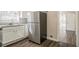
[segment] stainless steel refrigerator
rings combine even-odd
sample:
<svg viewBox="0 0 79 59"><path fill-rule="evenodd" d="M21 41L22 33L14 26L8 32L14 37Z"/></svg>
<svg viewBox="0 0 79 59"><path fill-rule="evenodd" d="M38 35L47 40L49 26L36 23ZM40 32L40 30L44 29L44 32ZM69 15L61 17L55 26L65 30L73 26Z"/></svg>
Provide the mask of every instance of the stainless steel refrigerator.
<svg viewBox="0 0 79 59"><path fill-rule="evenodd" d="M36 43L41 44L45 39L47 35L47 14L44 12L32 12L28 15L30 16L27 22L28 24L29 36L29 40L30 40Z"/></svg>

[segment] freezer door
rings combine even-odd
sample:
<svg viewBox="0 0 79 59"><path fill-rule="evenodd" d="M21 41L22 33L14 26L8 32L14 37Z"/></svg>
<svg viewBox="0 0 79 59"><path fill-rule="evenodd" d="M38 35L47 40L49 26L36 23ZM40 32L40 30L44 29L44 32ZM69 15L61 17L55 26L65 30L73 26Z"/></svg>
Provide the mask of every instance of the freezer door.
<svg viewBox="0 0 79 59"><path fill-rule="evenodd" d="M29 30L29 38L30 40L39 44L40 44L40 24L38 23L30 23L28 24Z"/></svg>

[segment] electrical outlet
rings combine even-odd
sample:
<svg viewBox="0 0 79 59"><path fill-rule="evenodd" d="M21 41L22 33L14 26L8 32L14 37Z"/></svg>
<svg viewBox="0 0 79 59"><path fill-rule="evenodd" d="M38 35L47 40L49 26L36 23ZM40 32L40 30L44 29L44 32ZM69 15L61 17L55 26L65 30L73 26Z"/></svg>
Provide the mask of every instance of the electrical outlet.
<svg viewBox="0 0 79 59"><path fill-rule="evenodd" d="M51 38L53 38L53 35L50 35Z"/></svg>

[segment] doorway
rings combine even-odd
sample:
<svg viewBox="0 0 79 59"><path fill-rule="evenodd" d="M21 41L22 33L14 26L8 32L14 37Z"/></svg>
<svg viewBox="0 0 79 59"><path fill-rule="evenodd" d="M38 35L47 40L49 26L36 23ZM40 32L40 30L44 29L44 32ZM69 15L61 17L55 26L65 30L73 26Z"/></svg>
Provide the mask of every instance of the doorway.
<svg viewBox="0 0 79 59"><path fill-rule="evenodd" d="M69 44L77 46L76 45L76 12L70 11L63 11L59 12L59 23L58 27L59 25L58 30L58 38L60 42L63 42Z"/></svg>

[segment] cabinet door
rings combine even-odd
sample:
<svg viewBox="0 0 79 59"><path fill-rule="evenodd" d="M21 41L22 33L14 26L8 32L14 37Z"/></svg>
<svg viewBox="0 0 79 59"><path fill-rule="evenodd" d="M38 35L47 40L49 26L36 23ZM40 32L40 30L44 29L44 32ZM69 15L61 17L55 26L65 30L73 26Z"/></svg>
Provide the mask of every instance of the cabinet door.
<svg viewBox="0 0 79 59"><path fill-rule="evenodd" d="M27 23L24 27L25 34L24 34L26 38L28 35L28 27Z"/></svg>
<svg viewBox="0 0 79 59"><path fill-rule="evenodd" d="M14 27L10 27L6 28L3 28L3 42L2 40L3 44L4 44L14 40L16 35L15 34Z"/></svg>
<svg viewBox="0 0 79 59"><path fill-rule="evenodd" d="M24 26L18 26L17 29L17 39L24 37L24 33L25 35L24 30Z"/></svg>

